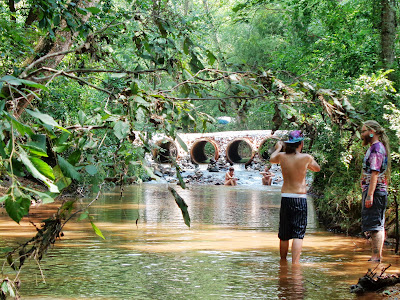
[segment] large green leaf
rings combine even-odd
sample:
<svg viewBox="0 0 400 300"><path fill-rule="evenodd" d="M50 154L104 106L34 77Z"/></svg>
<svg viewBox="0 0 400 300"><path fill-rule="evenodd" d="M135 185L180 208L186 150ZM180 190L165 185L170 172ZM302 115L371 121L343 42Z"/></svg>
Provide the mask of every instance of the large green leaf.
<svg viewBox="0 0 400 300"><path fill-rule="evenodd" d="M129 123L121 121L117 121L113 129L114 129L114 133L117 138L121 140L127 137L127 136L130 132L130 127Z"/></svg>
<svg viewBox="0 0 400 300"><path fill-rule="evenodd" d="M38 171L42 174L48 178L52 180L55 180L55 176L54 176L52 168L45 162L39 158L35 157L29 156L29 159Z"/></svg>
<svg viewBox="0 0 400 300"><path fill-rule="evenodd" d="M23 135L27 134L31 136L35 134L34 133L30 127L20 122L14 118L14 117L7 113L6 115L7 117L11 122L14 128L22 135Z"/></svg>
<svg viewBox="0 0 400 300"><path fill-rule="evenodd" d="M22 218L26 215L28 214L31 203L31 201L30 197L22 193L19 189L15 188L13 190L13 196L8 197L5 201L5 207L8 214L15 222L19 223Z"/></svg>
<svg viewBox="0 0 400 300"><path fill-rule="evenodd" d="M89 11L93 14L97 14L102 11L98 8L94 6L91 7L88 7L85 9Z"/></svg>
<svg viewBox="0 0 400 300"><path fill-rule="evenodd" d="M19 187L22 189L28 191L37 195L41 200L43 204L52 203L54 202L54 198L50 195L42 192L36 191L36 190L25 187Z"/></svg>
<svg viewBox="0 0 400 300"><path fill-rule="evenodd" d="M21 145L25 148L29 149L30 152L38 156L48 157L47 153L46 142L46 136L42 134L36 134L31 136L32 140L33 141L28 142L24 145Z"/></svg>
<svg viewBox="0 0 400 300"><path fill-rule="evenodd" d="M188 152L188 148L185 142L181 139L179 135L176 135L176 138L178 142L184 151Z"/></svg>
<svg viewBox="0 0 400 300"><path fill-rule="evenodd" d="M8 157L5 151L5 145L3 141L1 139L0 142L0 154L3 159L7 159Z"/></svg>
<svg viewBox="0 0 400 300"><path fill-rule="evenodd" d="M95 165L88 165L84 167L86 168L85 169L88 174L93 176L94 175L98 173L98 171Z"/></svg>
<svg viewBox="0 0 400 300"><path fill-rule="evenodd" d="M58 165L53 168L53 170L54 174L56 178L56 179L55 183L58 188L60 191L67 187L72 183L72 179L68 177L64 176L59 166Z"/></svg>
<svg viewBox="0 0 400 300"><path fill-rule="evenodd" d="M189 227L190 227L190 221L191 223L190 217L188 211L188 207L184 200L176 191L176 190L169 186L168 188L174 197L177 204L180 209L181 209L185 224Z"/></svg>
<svg viewBox="0 0 400 300"><path fill-rule="evenodd" d="M58 163L63 173L67 176L78 181L82 180L81 179L81 176L79 172L77 172L77 171L73 165L72 165L66 160L62 157L58 155L57 154Z"/></svg>
<svg viewBox="0 0 400 300"><path fill-rule="evenodd" d="M69 133L69 131L58 124L50 115L41 113L37 110L34 111L27 109L24 110L31 115L33 117L38 119L43 123L47 125L52 126Z"/></svg>
<svg viewBox="0 0 400 300"><path fill-rule="evenodd" d="M5 82L11 85L17 86L22 84L21 80L11 75L7 75L5 76L1 78L0 77L0 82Z"/></svg>
<svg viewBox="0 0 400 300"><path fill-rule="evenodd" d="M49 187L50 192L55 193L59 193L59 191L58 187L45 176L39 171L31 161L25 151L21 148L20 147L19 156L22 162L31 174L36 178L40 180L44 183Z"/></svg>
<svg viewBox="0 0 400 300"><path fill-rule="evenodd" d="M105 238L99 228L91 221L92 228L93 228L95 233L103 239L105 239Z"/></svg>
<svg viewBox="0 0 400 300"><path fill-rule="evenodd" d="M4 111L5 107L6 100L5 102L5 100L1 100L3 101L0 101L0 112Z"/></svg>
<svg viewBox="0 0 400 300"><path fill-rule="evenodd" d="M83 126L85 123L87 119L87 117L85 113L81 110L79 110L78 115L78 120L81 126Z"/></svg>
<svg viewBox="0 0 400 300"><path fill-rule="evenodd" d="M75 165L80 161L82 154L81 150L79 149L75 150L72 154L71 152L71 155L69 155L68 159L67 159L70 164Z"/></svg>

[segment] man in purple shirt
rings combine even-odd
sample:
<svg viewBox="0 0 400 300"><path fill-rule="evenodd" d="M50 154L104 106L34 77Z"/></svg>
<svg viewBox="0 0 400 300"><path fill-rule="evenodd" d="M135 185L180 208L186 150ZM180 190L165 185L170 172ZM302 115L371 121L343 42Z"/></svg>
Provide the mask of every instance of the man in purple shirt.
<svg viewBox="0 0 400 300"><path fill-rule="evenodd" d="M384 129L375 121L369 120L363 123L361 131L361 137L363 146L371 145L365 155L363 162L363 170L361 179L362 195L362 230L366 235L371 237L372 247L372 254L369 261L377 262L381 262L385 234L384 225L387 200L387 180L390 173L389 148L388 138Z"/></svg>

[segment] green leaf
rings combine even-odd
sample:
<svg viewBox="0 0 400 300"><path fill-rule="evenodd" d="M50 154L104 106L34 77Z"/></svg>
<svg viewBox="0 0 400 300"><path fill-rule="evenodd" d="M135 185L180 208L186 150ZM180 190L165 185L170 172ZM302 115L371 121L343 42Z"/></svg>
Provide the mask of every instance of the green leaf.
<svg viewBox="0 0 400 300"><path fill-rule="evenodd" d="M46 91L49 90L45 85L40 84L36 82L30 81L29 80L19 79L20 82L25 85L28 86L44 90Z"/></svg>
<svg viewBox="0 0 400 300"><path fill-rule="evenodd" d="M179 182L179 184L184 190L186 187L186 185L181 174L178 166L176 166L176 174L178 178Z"/></svg>
<svg viewBox="0 0 400 300"><path fill-rule="evenodd" d="M12 172L15 176L22 177L26 176L25 172L24 171L24 167L20 160L15 159L17 158L12 158ZM9 163L6 170L11 171L11 166Z"/></svg>
<svg viewBox="0 0 400 300"><path fill-rule="evenodd" d="M179 135L176 135L176 138L178 142L182 148L185 152L188 152L188 148L185 142L181 139Z"/></svg>
<svg viewBox="0 0 400 300"><path fill-rule="evenodd" d="M117 121L113 129L114 129L114 133L117 138L121 140L127 137L127 136L130 132L130 127L129 123L121 121Z"/></svg>
<svg viewBox="0 0 400 300"><path fill-rule="evenodd" d="M102 11L98 8L96 7L89 7L85 9L87 10L93 14L97 14Z"/></svg>
<svg viewBox="0 0 400 300"><path fill-rule="evenodd" d="M69 163L69 162L59 155L57 155L58 164L63 173L67 176L78 181L82 180L81 179L81 177L80 173L77 172L74 166Z"/></svg>
<svg viewBox="0 0 400 300"><path fill-rule="evenodd" d="M75 150L72 154L71 152L71 155L67 158L69 159L67 159L69 163L75 166L80 160L82 155L82 153L80 149Z"/></svg>
<svg viewBox="0 0 400 300"><path fill-rule="evenodd" d="M190 221L191 223L190 217L188 211L188 207L184 200L176 191L176 190L169 186L168 188L174 197L175 199L175 201L180 209L181 209L185 224L189 227L190 227Z"/></svg>
<svg viewBox="0 0 400 300"><path fill-rule="evenodd" d="M47 194L36 190L21 186L20 188L24 190L28 191L35 194L41 199L43 204L53 203L54 202L54 198L51 196Z"/></svg>
<svg viewBox="0 0 400 300"><path fill-rule="evenodd" d="M87 219L89 216L89 215L88 211L85 211L81 213L78 218L79 222L81 220Z"/></svg>
<svg viewBox="0 0 400 300"><path fill-rule="evenodd" d="M0 154L3 159L7 159L8 157L5 151L5 145L3 141L1 139L0 142Z"/></svg>
<svg viewBox="0 0 400 300"><path fill-rule="evenodd" d="M8 197L12 197L8 194L5 195L1 197L0 198L0 203L2 203L6 201Z"/></svg>
<svg viewBox="0 0 400 300"><path fill-rule="evenodd" d="M25 148L30 150L29 151L33 154L38 155L36 156L48 157L47 153L46 142L46 136L42 134L36 134L32 136L31 135L32 140L24 145L21 145Z"/></svg>
<svg viewBox="0 0 400 300"><path fill-rule="evenodd" d="M55 143L57 146L64 145L64 144L68 139L71 134L68 132L62 132L59 137L55 140Z"/></svg>
<svg viewBox="0 0 400 300"><path fill-rule="evenodd" d="M216 59L215 55L211 52L208 50L206 51L207 55L208 61L210 65L213 65Z"/></svg>
<svg viewBox="0 0 400 300"><path fill-rule="evenodd" d="M10 120L14 128L22 135L23 135L27 134L31 136L35 134L34 133L30 127L26 125L21 123L12 116L11 115L7 113L6 117Z"/></svg>
<svg viewBox="0 0 400 300"><path fill-rule="evenodd" d="M87 117L85 113L83 111L79 110L78 115L78 120L81 126L83 126L85 123L87 119Z"/></svg>
<svg viewBox="0 0 400 300"><path fill-rule="evenodd" d="M186 37L183 44L183 50L186 55L190 54L189 53L190 44L191 46L192 44L192 43L189 38Z"/></svg>
<svg viewBox="0 0 400 300"><path fill-rule="evenodd" d="M133 81L130 86L132 94L133 95L137 95L139 90L139 86L137 82L138 81Z"/></svg>
<svg viewBox="0 0 400 300"><path fill-rule="evenodd" d="M87 12L87 10L82 8L76 7L77 12L83 15L87 15L88 10Z"/></svg>
<svg viewBox="0 0 400 300"><path fill-rule="evenodd" d="M141 97L140 96L136 96L135 98L134 96L134 101L140 105L142 105L146 107L152 106L151 105L151 103L150 103Z"/></svg>
<svg viewBox="0 0 400 300"><path fill-rule="evenodd" d="M21 80L11 75L7 75L5 76L1 78L0 77L0 82L2 81L7 83L11 85L17 86L22 84Z"/></svg>
<svg viewBox="0 0 400 300"><path fill-rule="evenodd" d="M25 151L21 148L20 147L19 156L22 162L26 167L31 174L36 178L40 180L48 186L50 191L53 193L59 193L58 187L55 185L46 177L38 171L34 165L30 160Z"/></svg>
<svg viewBox="0 0 400 300"><path fill-rule="evenodd" d="M31 203L31 201L30 197L22 193L21 192L18 188L13 188L13 192L14 190L13 197L8 197L5 201L5 207L8 214L15 222L19 223L22 218L26 215L28 214Z"/></svg>
<svg viewBox="0 0 400 300"><path fill-rule="evenodd" d="M5 107L6 100L5 102L5 100L1 100L3 101L0 101L0 112L4 111Z"/></svg>
<svg viewBox="0 0 400 300"><path fill-rule="evenodd" d="M105 240L105 238L99 228L91 221L92 228L93 228L95 233L103 239Z"/></svg>
<svg viewBox="0 0 400 300"><path fill-rule="evenodd" d="M53 180L55 179L52 168L45 162L43 161L39 158L29 156L29 159L38 171L45 176L50 179Z"/></svg>
<svg viewBox="0 0 400 300"><path fill-rule="evenodd" d="M87 165L86 167L85 165L85 169L88 174L92 176L98 173L98 171L96 167L97 166L91 165Z"/></svg>
<svg viewBox="0 0 400 300"><path fill-rule="evenodd" d="M4 280L1 285L1 291L6 295L8 292L9 291L8 286L8 282L5 280Z"/></svg>
<svg viewBox="0 0 400 300"><path fill-rule="evenodd" d="M69 133L69 131L58 124L50 115L41 113L37 109L34 111L27 109L24 110L31 115L33 117L38 119L42 122L47 125L52 126Z"/></svg>
<svg viewBox="0 0 400 300"><path fill-rule="evenodd" d="M54 174L56 178L56 179L55 183L58 188L60 191L69 186L72 182L71 178L65 177L61 170L59 166L58 165L53 168L53 170Z"/></svg>

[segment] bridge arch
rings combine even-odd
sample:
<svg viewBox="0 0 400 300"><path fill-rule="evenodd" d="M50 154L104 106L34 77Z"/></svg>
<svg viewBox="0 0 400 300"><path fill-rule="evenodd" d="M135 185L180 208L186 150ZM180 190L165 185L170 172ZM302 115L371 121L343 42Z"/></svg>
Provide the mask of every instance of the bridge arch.
<svg viewBox="0 0 400 300"><path fill-rule="evenodd" d="M211 158L218 160L219 156L219 148L217 144L214 140L207 138L203 138L195 140L190 150L190 153L191 159L194 163L198 164L202 164L209 163Z"/></svg>
<svg viewBox="0 0 400 300"><path fill-rule="evenodd" d="M166 139L161 140L156 142L157 148L153 150L153 159L160 163L171 163L172 161L177 159L178 154L178 150L176 145L172 140Z"/></svg>
<svg viewBox="0 0 400 300"><path fill-rule="evenodd" d="M255 153L253 149L252 144L247 138L237 138L227 144L226 151L226 160L233 164L236 163L242 164L244 163L246 165L250 164L254 157Z"/></svg>

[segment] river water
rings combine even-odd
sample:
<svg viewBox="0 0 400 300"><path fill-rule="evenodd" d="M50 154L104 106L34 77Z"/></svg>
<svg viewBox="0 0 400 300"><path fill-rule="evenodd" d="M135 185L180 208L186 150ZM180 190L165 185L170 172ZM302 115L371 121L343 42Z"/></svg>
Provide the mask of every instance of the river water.
<svg viewBox="0 0 400 300"><path fill-rule="evenodd" d="M167 188L167 184L148 183L125 187L121 198L119 189L105 192L90 210L96 225L107 239L103 240L95 234L87 221L71 221L65 227L64 236L49 252L39 266L30 262L21 274L22 285L21 290L22 299L278 299L380 299L376 294L359 297L349 293L349 287L376 265L367 262L369 255L369 247L366 240L327 232L319 227L311 199L309 199L309 218L300 267L294 268L289 264L280 264L277 233L279 220L280 186L242 185L234 187L194 185L185 190L175 187L188 204L191 221L190 229L184 224L181 212ZM31 215L18 225L9 220L2 211L0 218L0 247L11 246L32 236L35 230L27 221L39 218L44 211L43 207L31 209ZM382 265L393 264L389 271L398 273L399 259L389 248L385 248L385 259Z"/></svg>

